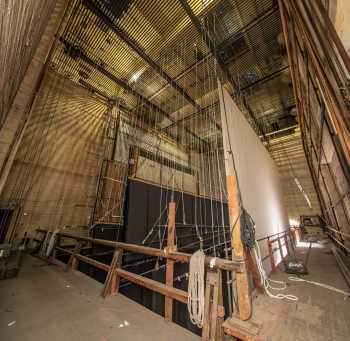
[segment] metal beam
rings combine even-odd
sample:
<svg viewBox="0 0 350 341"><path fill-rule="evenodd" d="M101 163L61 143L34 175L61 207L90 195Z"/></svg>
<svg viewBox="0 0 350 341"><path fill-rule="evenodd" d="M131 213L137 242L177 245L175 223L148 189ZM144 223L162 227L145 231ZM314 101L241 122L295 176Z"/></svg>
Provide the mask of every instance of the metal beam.
<svg viewBox="0 0 350 341"><path fill-rule="evenodd" d="M145 52L143 48L131 37L128 34L128 33L114 23L93 1L89 0L83 0L83 4L93 13L97 16L124 42L134 51L155 71L164 79L181 95L194 107L198 110L201 110L200 106L190 96L185 89L178 85L178 83L158 64L149 56Z"/></svg>
<svg viewBox="0 0 350 341"><path fill-rule="evenodd" d="M186 101L192 105L200 114L202 110L201 106L188 94L186 90L179 85L176 80L171 77L164 69L149 56L146 53L142 47L125 31L114 23L93 1L89 0L83 0L83 5L99 18L119 37L119 39L126 43L128 47L138 54L148 65L174 88L180 95L184 97ZM213 119L209 117L209 118L215 125L217 129L222 129Z"/></svg>
<svg viewBox="0 0 350 341"><path fill-rule="evenodd" d="M161 129L164 130L166 130L165 131L174 127L177 126L183 122L185 122L192 119L199 114L198 112L194 112L182 118L177 120L173 123L170 125L163 128ZM202 109L202 114L207 114L206 112L211 109L219 105L219 101L217 101L213 103ZM221 131L221 126L220 129Z"/></svg>
<svg viewBox="0 0 350 341"><path fill-rule="evenodd" d="M186 0L178 0L182 6L186 13L190 18L193 24L200 35L203 39L212 54L215 58L219 66L226 78L231 84L236 94L240 93L239 86L235 82L224 62L218 53L212 41L198 18L194 13L189 5ZM258 122L252 110L247 102L245 97L243 95L242 103L246 109L249 115L252 119L256 125L261 135L266 139L265 135Z"/></svg>
<svg viewBox="0 0 350 341"><path fill-rule="evenodd" d="M94 68L101 73L114 82L119 86L136 97L140 98L144 103L157 112L158 112L163 116L168 119L173 123L175 123L175 121L170 115L153 103L151 102L145 97L136 91L128 84L124 81L118 78L103 67L98 63L94 61L83 52L80 48L73 45L66 40L62 37L60 37L60 41L64 44L66 48L74 51L75 55L79 56L79 58ZM193 137L197 139L207 147L209 146L208 142L204 140L199 136L187 128L185 126L184 130Z"/></svg>
<svg viewBox="0 0 350 341"><path fill-rule="evenodd" d="M289 69L289 65L288 65L284 67L267 75L262 78L261 78L256 81L249 84L244 87L241 88L241 91L245 91L248 89L257 85L260 85L273 79L278 76L279 76L279 74L288 69Z"/></svg>

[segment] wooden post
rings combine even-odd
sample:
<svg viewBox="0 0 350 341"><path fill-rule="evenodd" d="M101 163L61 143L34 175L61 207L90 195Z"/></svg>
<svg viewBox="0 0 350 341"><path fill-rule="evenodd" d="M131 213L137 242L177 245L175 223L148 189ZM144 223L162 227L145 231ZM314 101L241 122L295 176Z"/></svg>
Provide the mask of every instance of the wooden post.
<svg viewBox="0 0 350 341"><path fill-rule="evenodd" d="M73 270L77 270L78 266L78 260L76 256L73 256L72 260L71 269Z"/></svg>
<svg viewBox="0 0 350 341"><path fill-rule="evenodd" d="M240 206L238 189L237 180L235 175L227 175L226 178L228 194L229 217L230 219L231 233L232 255L233 259L245 260L245 254L241 238L240 213ZM239 315L241 320L247 320L251 317L252 307L247 274L246 268L243 269L245 270L240 273L236 273L237 292L239 309Z"/></svg>
<svg viewBox="0 0 350 341"><path fill-rule="evenodd" d="M167 246L167 252L171 252L175 251L175 222L176 206L175 202L170 202L168 208L168 223ZM173 287L174 267L174 260L168 258L166 266L166 285ZM165 319L168 321L172 321L173 303L173 299L169 297L165 297Z"/></svg>
<svg viewBox="0 0 350 341"><path fill-rule="evenodd" d="M55 260L57 255L57 252L56 248L59 247L60 247L61 239L60 235L58 234L57 233L56 238L55 244L54 246L52 255L52 259Z"/></svg>
<svg viewBox="0 0 350 341"><path fill-rule="evenodd" d="M249 248L247 254L247 259L248 267L252 274L254 285L258 293L263 293L263 289L261 284L261 280L257 270L257 267L256 260L252 251L253 250Z"/></svg>
<svg viewBox="0 0 350 341"><path fill-rule="evenodd" d="M287 232L284 234L284 239L287 253L288 256L290 254L289 249L288 243Z"/></svg>
<svg viewBox="0 0 350 341"><path fill-rule="evenodd" d="M223 341L223 334L222 325L225 313L223 305L222 286L222 281L221 270L217 269L215 270L209 270L207 273L205 293L204 316L203 326L202 333L202 341Z"/></svg>
<svg viewBox="0 0 350 341"><path fill-rule="evenodd" d="M120 267L122 259L122 251L120 248L116 248L110 266L109 270L106 277L103 289L101 294L104 298L109 294L111 293L113 295L118 291L119 287L119 277L116 273L116 268Z"/></svg>
<svg viewBox="0 0 350 341"><path fill-rule="evenodd" d="M114 272L112 276L111 287L111 295L114 296L115 296L119 288L119 284L117 287L117 275L115 271Z"/></svg>
<svg viewBox="0 0 350 341"><path fill-rule="evenodd" d="M267 240L268 250L271 266L271 272L275 272L276 268L275 265L274 256L273 252L272 245L271 241L269 239Z"/></svg>
<svg viewBox="0 0 350 341"><path fill-rule="evenodd" d="M75 255L79 254L81 250L82 246L82 242L80 241L78 241L67 263L65 268L65 272L69 272L67 271L71 268L73 269L73 264L74 260L77 261ZM74 266L77 266L77 262L76 264ZM76 269L75 267L74 271Z"/></svg>
<svg viewBox="0 0 350 341"><path fill-rule="evenodd" d="M115 269L113 275L112 279L112 283L111 294L114 295L119 292L120 276L116 273ZM116 269L118 269L122 267L122 259L124 251L123 249L119 249L117 262L116 265Z"/></svg>
<svg viewBox="0 0 350 341"><path fill-rule="evenodd" d="M293 231L289 229L289 235L291 247L294 253L295 250L295 243Z"/></svg>
<svg viewBox="0 0 350 341"><path fill-rule="evenodd" d="M278 244L281 257L281 261L284 261L282 260L284 259L282 246L279 235L277 238L277 240Z"/></svg>
<svg viewBox="0 0 350 341"><path fill-rule="evenodd" d="M138 163L139 153L139 147L135 146L131 146L130 148L129 161L129 176L131 177L135 177L136 175Z"/></svg>
<svg viewBox="0 0 350 341"><path fill-rule="evenodd" d="M218 78L219 97L220 101L223 142L226 177L226 184L228 196L229 220L230 220L231 236L232 258L242 261L245 261L245 257L244 250L241 238L240 215L241 205L238 184L232 152L228 123L226 113L225 97L224 90ZM246 266L244 264L242 273L236 273L236 283L239 312L239 316L241 320L247 320L251 317L252 311L252 306L249 288ZM228 116L235 115L232 112Z"/></svg>

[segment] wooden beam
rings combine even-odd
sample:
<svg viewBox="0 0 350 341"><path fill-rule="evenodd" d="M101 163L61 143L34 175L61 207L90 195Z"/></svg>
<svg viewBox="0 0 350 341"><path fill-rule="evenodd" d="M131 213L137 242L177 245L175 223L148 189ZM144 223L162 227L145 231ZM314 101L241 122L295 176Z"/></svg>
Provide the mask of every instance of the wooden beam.
<svg viewBox="0 0 350 341"><path fill-rule="evenodd" d="M169 287L162 283L141 276L122 269L117 269L116 271L119 276L135 284L146 288L161 294L167 297L171 297L171 298L183 303L187 304L187 292L173 287Z"/></svg>
<svg viewBox="0 0 350 341"><path fill-rule="evenodd" d="M85 241L97 245L101 245L107 247L115 248L117 247L124 250L135 253L144 254L156 257L163 258L168 258L172 259L177 262L188 263L192 254L174 251L170 252L167 250L163 250L145 246L141 245L131 244L100 239L96 239L88 237L84 237L70 234L62 232L58 234L63 238L67 238L80 241ZM244 260L236 260L238 259L229 260L213 257L209 257L207 256L205 260L205 264L214 264L214 268L230 271L241 272L244 270ZM58 248L56 249L64 252L69 253L68 249ZM36 230L41 233L45 233L48 231L41 229Z"/></svg>
<svg viewBox="0 0 350 341"><path fill-rule="evenodd" d="M245 257L245 254L241 238L240 213L241 208L239 200L239 193L236 175L232 174L226 176L227 189L228 193L229 219L230 218L231 233L232 257L244 261ZM252 311L252 307L247 272L244 266L244 271L240 273L236 273L236 280L239 311L240 320L247 320L251 317Z"/></svg>
<svg viewBox="0 0 350 341"><path fill-rule="evenodd" d="M247 261L249 270L251 271L254 284L255 287L257 292L259 293L263 293L264 292L262 287L260 275L259 274L257 268L256 260L254 255L252 251L253 250L249 248L247 254Z"/></svg>
<svg viewBox="0 0 350 341"><path fill-rule="evenodd" d="M115 293L117 282L117 277L115 270L118 265L120 265L121 261L121 256L122 250L118 248L116 248L106 277L103 289L101 294L103 298L104 297L105 297L112 292L114 295Z"/></svg>
<svg viewBox="0 0 350 341"><path fill-rule="evenodd" d="M272 243L268 238L267 242L268 248L268 252L270 260L271 266L271 272L275 272L276 268L275 264L273 251L272 248Z"/></svg>
<svg viewBox="0 0 350 341"><path fill-rule="evenodd" d="M176 206L175 202L170 202L168 208L168 219L167 249L170 253L175 250L175 224ZM167 257L166 270L166 285L169 287L173 287L174 269L174 260ZM165 297L165 319L172 322L173 304L173 299L170 297Z"/></svg>
<svg viewBox="0 0 350 341"><path fill-rule="evenodd" d="M78 254L80 255L76 255L77 258L82 261L97 268L101 270L108 271L109 271L110 267L110 266L106 264L95 260L85 256Z"/></svg>

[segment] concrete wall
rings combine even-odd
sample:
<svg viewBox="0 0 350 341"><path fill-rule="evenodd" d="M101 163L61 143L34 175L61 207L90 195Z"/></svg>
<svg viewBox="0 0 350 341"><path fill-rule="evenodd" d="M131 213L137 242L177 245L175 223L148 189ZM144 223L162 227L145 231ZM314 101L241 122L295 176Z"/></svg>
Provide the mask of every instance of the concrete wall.
<svg viewBox="0 0 350 341"><path fill-rule="evenodd" d="M95 197L96 184L102 158L106 121L105 115L106 105L90 95L87 91L68 80L59 77L49 71L44 80L41 89L35 101L27 128L24 135L1 198L2 206L11 205L16 208L16 213L19 213L18 225L16 233L20 235L38 227L53 229L57 227L65 227L84 229L88 224Z"/></svg>
<svg viewBox="0 0 350 341"><path fill-rule="evenodd" d="M34 98L42 77L45 63L66 9L67 0L45 1L11 1L6 2L1 8L4 12L3 30L0 30L1 40L0 64L3 68L0 71L0 186L0 195L2 192L21 139L24 127L30 111Z"/></svg>
<svg viewBox="0 0 350 341"><path fill-rule="evenodd" d="M1 49L0 56L0 128L4 121L8 112L29 64L37 47L52 12L52 8L55 6L56 0L29 0L25 1L11 0L2 1L0 12L1 19L0 40Z"/></svg>

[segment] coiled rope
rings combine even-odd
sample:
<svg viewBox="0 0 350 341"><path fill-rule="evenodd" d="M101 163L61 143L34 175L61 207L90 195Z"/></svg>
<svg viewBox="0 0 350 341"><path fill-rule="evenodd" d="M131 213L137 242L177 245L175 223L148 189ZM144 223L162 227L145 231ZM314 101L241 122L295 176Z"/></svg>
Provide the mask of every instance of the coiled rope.
<svg viewBox="0 0 350 341"><path fill-rule="evenodd" d="M279 299L285 299L293 301L297 301L298 297L293 295L287 294L274 294L269 290L277 290L281 291L286 289L286 283L282 281L275 280L269 279L263 267L260 248L258 242L256 242L256 245L254 249L253 248L254 252L257 262L257 266L260 274L261 282L264 288L267 295L272 298ZM279 286L273 286L271 283L277 284Z"/></svg>
<svg viewBox="0 0 350 341"><path fill-rule="evenodd" d="M199 250L191 256L189 267L188 295L188 310L191 322L195 325L197 325L200 329L203 325L204 313L204 298L205 300L204 291L205 263L205 255L203 251Z"/></svg>

